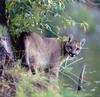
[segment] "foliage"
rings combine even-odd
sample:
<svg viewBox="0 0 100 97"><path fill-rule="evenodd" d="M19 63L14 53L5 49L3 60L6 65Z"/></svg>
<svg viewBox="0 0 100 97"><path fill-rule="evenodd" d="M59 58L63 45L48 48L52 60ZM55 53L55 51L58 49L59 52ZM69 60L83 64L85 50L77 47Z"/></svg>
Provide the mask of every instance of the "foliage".
<svg viewBox="0 0 100 97"><path fill-rule="evenodd" d="M3 32L3 28L0 24L0 37L2 34L1 32Z"/></svg>
<svg viewBox="0 0 100 97"><path fill-rule="evenodd" d="M69 16L68 16L67 12L65 12L67 4L71 3L78 0L22 0L7 0L6 5L6 11L8 14L8 22L10 30L10 31L14 37L18 37L19 36L21 32L25 31L32 32L37 32L41 34L41 33L45 35L45 36L52 37L61 37L61 28L68 29L66 28L73 26L71 25L75 25L75 21ZM88 27L86 23L86 21L84 25L84 22L81 26L85 29ZM66 16L68 17L65 17Z"/></svg>
<svg viewBox="0 0 100 97"><path fill-rule="evenodd" d="M7 31L8 31L7 27L5 26L0 25L0 37L3 37L7 35Z"/></svg>
<svg viewBox="0 0 100 97"><path fill-rule="evenodd" d="M29 31L33 32L34 31L45 32L45 30L46 30L53 33L54 31L55 33L55 30L57 26L57 25L52 24L54 23L52 22L55 21L59 20L59 17L61 17L61 14L64 10L65 6L64 1L65 3L65 0L61 1L62 0L23 0L25 1L19 0L11 0L6 3L7 14L8 13L9 13L8 20L9 20L8 23L9 23L11 32L15 35L19 35L22 31ZM54 29L53 31L51 30Z"/></svg>
<svg viewBox="0 0 100 97"><path fill-rule="evenodd" d="M41 74L37 76L33 76L33 75L26 73L23 71L22 70L21 75L22 75L19 82L18 81L17 93L16 97L85 97L89 95L85 93L80 93L78 94L75 90L71 88L65 87L63 82L61 80L57 80L53 78L50 78L48 82L48 79L43 75L45 74ZM40 85L35 85L38 84ZM34 84L35 83L37 84ZM42 87L44 88L41 88Z"/></svg>
<svg viewBox="0 0 100 97"><path fill-rule="evenodd" d="M12 85L17 87L16 88L13 92L12 90L11 95L9 92L11 91L6 92L9 94L9 97L13 97L15 96L10 96L15 93L15 90L16 90L16 97L88 97L89 95L89 93L87 93L83 91L84 92L79 92L79 93L73 89L69 86L65 84L62 80L63 79L56 79L52 77L51 76L49 80L46 76L45 76L43 72L39 72L39 74L37 75L33 75L29 72L27 72L18 65L15 66L15 67L8 70L3 71L6 72L6 77L8 73L11 76L13 77L8 77L9 80L6 80L2 81L2 85L3 83L4 87L6 82L6 86L9 89L8 87L10 87L9 84L14 84ZM1 92L4 92L5 94L5 90L6 88ZM11 80L10 82L8 81ZM5 76L4 78L6 78ZM13 82L12 80L13 78Z"/></svg>
<svg viewBox="0 0 100 97"><path fill-rule="evenodd" d="M88 93L86 93L86 91L79 92L73 88L72 88L64 82L62 80L64 79L57 79L53 77L50 77L49 79L45 76L44 72L38 72L38 74L34 75L31 74L31 72L27 72L19 66L20 62L17 62L13 64L16 64L16 66L12 68L7 69L9 70L4 70L4 73L0 77L1 79L4 78L3 82L2 80L2 84L5 88L2 90L2 94L4 94L8 95L3 97L7 97L9 94L9 97L15 97L15 96L11 96L11 95L16 93L16 96L17 97L88 97L91 95ZM73 69L69 67L68 69L67 67L66 73L70 73L72 70ZM7 94L5 91L7 91L8 90ZM12 86L13 84L13 88ZM5 74L7 75L4 75Z"/></svg>
<svg viewBox="0 0 100 97"><path fill-rule="evenodd" d="M70 11L74 9L67 10L68 13L74 20L77 21L77 24L80 24L81 28L83 28L85 32L89 29L91 31L95 30L96 25L92 17L90 16L90 13L89 10L85 7L84 6L79 7L79 9L77 11L75 10L73 12ZM80 23L81 23L81 24Z"/></svg>

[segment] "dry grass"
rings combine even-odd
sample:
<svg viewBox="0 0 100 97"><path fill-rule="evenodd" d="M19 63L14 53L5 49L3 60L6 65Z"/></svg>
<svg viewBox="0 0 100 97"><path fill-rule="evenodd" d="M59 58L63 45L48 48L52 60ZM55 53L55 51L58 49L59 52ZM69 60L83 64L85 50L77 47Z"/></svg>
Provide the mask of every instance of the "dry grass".
<svg viewBox="0 0 100 97"><path fill-rule="evenodd" d="M63 87L63 84L65 83L61 83L60 80L54 79L56 78L51 77L48 79L43 72L39 73L38 74L33 76L30 71L28 72L27 72L18 65L17 65L13 68L11 68L7 70L4 70L1 76L0 77L0 97L84 97L87 95L84 93L80 94L76 94L78 93L72 89L68 87Z"/></svg>

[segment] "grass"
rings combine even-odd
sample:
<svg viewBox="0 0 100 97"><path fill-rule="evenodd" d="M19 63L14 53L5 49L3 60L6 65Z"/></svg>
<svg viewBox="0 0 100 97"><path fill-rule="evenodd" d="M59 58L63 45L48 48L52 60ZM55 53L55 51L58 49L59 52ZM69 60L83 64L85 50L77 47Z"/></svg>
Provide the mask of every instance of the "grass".
<svg viewBox="0 0 100 97"><path fill-rule="evenodd" d="M81 92L83 93L77 93L77 91L69 87L64 87L64 85L62 84L64 84L61 79L58 80L52 77L49 79L45 77L43 73L37 74L39 75L35 75L33 76L29 71L28 73L21 69L19 68L21 67L17 67L17 69L10 71L13 72L13 76L17 76L19 80L18 81L16 87L17 85L16 89L17 87L16 92L16 97L86 97L87 95L88 94Z"/></svg>
<svg viewBox="0 0 100 97"><path fill-rule="evenodd" d="M6 80L1 82L0 83L1 85L2 83L5 87L5 81L6 83L6 87L10 87L12 91L11 93L8 93L10 96L9 97L88 97L86 93L82 92L77 93L77 90L75 90L71 88L68 86L64 86L64 81L63 83L62 79L57 79L52 77L49 79L46 77L45 76L43 72L39 73L36 75L32 75L31 72L27 72L23 69L19 67L21 66L17 66L9 70L5 70L6 74L10 74L8 75L12 76L13 80L14 81L11 81L11 77L9 77L8 76L8 80L3 79ZM15 91L14 90L14 88L11 88L11 87L12 86L8 84L12 84L10 83L13 83L15 87L15 90ZM15 92L16 92L16 95L11 96L13 95L11 94L15 94L12 92ZM3 91L6 95L7 93L7 92L6 93L4 88ZM2 96L4 97L8 97L9 96ZM9 88L8 89L9 91Z"/></svg>

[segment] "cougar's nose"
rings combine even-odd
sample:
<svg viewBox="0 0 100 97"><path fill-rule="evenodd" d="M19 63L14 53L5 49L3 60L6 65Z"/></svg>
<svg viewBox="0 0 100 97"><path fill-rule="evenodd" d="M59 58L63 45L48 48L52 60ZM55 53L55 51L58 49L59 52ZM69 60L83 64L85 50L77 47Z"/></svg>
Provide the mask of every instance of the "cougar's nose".
<svg viewBox="0 0 100 97"><path fill-rule="evenodd" d="M70 53L70 57L75 57L76 55L72 53Z"/></svg>

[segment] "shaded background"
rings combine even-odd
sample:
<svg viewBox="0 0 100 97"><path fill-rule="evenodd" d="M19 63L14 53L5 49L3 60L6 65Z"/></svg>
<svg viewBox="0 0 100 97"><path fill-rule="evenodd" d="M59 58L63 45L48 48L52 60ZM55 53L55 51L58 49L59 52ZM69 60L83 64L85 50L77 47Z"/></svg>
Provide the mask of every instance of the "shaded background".
<svg viewBox="0 0 100 97"><path fill-rule="evenodd" d="M94 1L92 0L89 1L91 2L89 2L85 4L85 2L77 3L74 2L71 7L70 6L68 10L67 8L68 15L69 13L76 21L80 22L80 20L83 20L88 22L90 27L89 26L89 30L85 32L78 27L78 25L75 26L63 32L66 33L71 33L73 34L75 38L79 38L86 37L86 43L84 47L88 47L88 49L83 49L83 50L80 56L78 57L84 57L84 60L80 61L73 65L74 67L73 73L76 73L74 74L79 75L80 69L81 71L81 67L83 64L87 64L86 73L85 79L90 82L90 85L88 86L84 85L84 88L88 91L86 92L91 92L93 94L92 97L100 97L100 7L99 9L100 5L100 1L98 0L99 1L94 0L95 1L95 3L91 1ZM76 88L76 85L75 86Z"/></svg>

